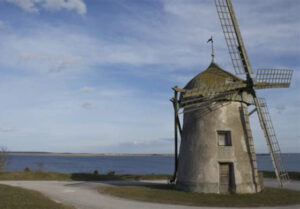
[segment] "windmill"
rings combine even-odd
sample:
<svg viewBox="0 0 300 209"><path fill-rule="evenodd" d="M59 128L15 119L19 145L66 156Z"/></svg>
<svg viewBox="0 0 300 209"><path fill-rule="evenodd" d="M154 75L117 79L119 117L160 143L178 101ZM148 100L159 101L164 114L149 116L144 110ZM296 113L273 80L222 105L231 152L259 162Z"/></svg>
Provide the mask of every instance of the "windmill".
<svg viewBox="0 0 300 209"><path fill-rule="evenodd" d="M231 74L218 66L214 61L214 55L212 46L212 62L208 69L194 77L184 88L173 87L174 96L171 100L174 108L175 169L172 181L176 183L177 188L189 191L211 193L226 193L230 192L243 193L253 193L261 191L262 180L258 173L252 134L249 121L249 117L256 111L265 137L278 182L281 187L290 179L283 161L279 145L265 99L258 97L257 90L272 88L289 88L293 70L283 69L258 69L256 77L252 76L253 72L232 5L231 0L215 0L215 4L230 56L236 75ZM178 131L181 137L180 153L178 158ZM181 112L184 116L182 128L181 126L179 116ZM237 75L244 75L247 79L240 79ZM248 112L249 106L254 106L253 110Z"/></svg>

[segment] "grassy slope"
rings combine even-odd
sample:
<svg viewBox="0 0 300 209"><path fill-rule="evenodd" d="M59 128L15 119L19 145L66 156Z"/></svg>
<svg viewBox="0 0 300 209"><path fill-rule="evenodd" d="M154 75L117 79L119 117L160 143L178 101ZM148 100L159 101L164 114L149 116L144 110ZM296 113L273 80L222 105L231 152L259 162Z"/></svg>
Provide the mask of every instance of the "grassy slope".
<svg viewBox="0 0 300 209"><path fill-rule="evenodd" d="M186 205L201 206L212 206L235 207L246 207L269 206L274 206L296 204L300 204L300 192L296 191L277 189L266 188L262 193L257 194L231 195L209 194L205 194L191 193L180 191L176 191L172 186L168 185L160 185L149 187L143 186L114 186L102 187L98 189L100 193L108 194L120 197L125 198L143 201L163 203Z"/></svg>
<svg viewBox="0 0 300 209"><path fill-rule="evenodd" d="M3 209L74 209L73 207L67 206L62 205L55 202L42 195L41 193L17 187L15 187L4 185L0 185L0 208Z"/></svg>

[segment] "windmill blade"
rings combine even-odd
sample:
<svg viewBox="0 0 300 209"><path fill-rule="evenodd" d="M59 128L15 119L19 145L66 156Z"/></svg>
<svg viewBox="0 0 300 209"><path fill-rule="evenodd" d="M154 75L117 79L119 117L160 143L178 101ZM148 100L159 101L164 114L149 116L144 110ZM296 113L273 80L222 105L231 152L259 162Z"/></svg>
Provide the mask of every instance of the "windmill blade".
<svg viewBox="0 0 300 209"><path fill-rule="evenodd" d="M293 70L285 69L259 69L257 72L256 78L256 82L254 88L256 89L275 88L287 88L290 86L291 80L293 74Z"/></svg>
<svg viewBox="0 0 300 209"><path fill-rule="evenodd" d="M235 14L232 5L231 0L215 0L215 4L225 38L226 42L232 62L233 66L235 70L236 74L245 74L249 76L252 74L252 69L248 57L244 44Z"/></svg>
<svg viewBox="0 0 300 209"><path fill-rule="evenodd" d="M260 124L265 136L269 150L273 164L277 179L281 187L284 182L289 181L289 176L282 158L282 156L277 138L275 132L271 119L269 111L266 102L264 98L256 98L255 96L254 101L257 109L257 113L259 118Z"/></svg>

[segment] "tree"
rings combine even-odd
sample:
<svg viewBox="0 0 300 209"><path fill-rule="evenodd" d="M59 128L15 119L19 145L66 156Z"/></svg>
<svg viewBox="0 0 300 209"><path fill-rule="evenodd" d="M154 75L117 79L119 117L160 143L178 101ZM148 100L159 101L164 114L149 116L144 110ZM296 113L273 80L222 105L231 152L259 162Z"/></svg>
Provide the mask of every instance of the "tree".
<svg viewBox="0 0 300 209"><path fill-rule="evenodd" d="M5 147L0 147L0 172L4 171L6 165L8 161L8 155L7 148Z"/></svg>

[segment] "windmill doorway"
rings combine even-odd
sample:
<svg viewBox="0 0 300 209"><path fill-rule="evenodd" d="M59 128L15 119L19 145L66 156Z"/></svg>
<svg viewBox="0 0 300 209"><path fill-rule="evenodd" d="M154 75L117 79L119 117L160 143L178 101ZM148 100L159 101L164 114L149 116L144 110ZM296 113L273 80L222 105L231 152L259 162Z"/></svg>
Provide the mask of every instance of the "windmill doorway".
<svg viewBox="0 0 300 209"><path fill-rule="evenodd" d="M220 163L219 166L219 192L223 194L228 194L233 192L234 188L234 179L233 164L231 163Z"/></svg>

